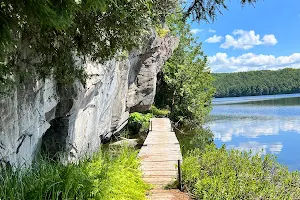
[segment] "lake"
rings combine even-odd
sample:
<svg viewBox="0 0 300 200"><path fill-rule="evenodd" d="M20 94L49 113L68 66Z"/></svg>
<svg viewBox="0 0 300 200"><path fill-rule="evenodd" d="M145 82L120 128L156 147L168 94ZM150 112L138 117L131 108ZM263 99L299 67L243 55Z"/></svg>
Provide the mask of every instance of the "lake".
<svg viewBox="0 0 300 200"><path fill-rule="evenodd" d="M259 96L243 97L221 98L217 98L213 100L213 108L210 116L211 120L206 125L211 129L214 134L214 139L217 146L219 147L226 143L226 148L233 148L241 150L252 150L253 153L259 153L264 154L268 153L276 155L279 162L288 166L289 170L300 170L300 94L285 94L283 95L273 95Z"/></svg>

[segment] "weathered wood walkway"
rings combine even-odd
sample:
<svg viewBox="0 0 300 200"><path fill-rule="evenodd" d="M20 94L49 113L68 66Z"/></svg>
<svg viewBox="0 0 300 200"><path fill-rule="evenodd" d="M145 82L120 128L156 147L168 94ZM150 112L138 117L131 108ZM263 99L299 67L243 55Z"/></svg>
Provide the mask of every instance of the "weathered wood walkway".
<svg viewBox="0 0 300 200"><path fill-rule="evenodd" d="M147 182L153 185L154 188L151 193L152 193L149 197L149 199L181 199L176 196L177 198L174 197L174 192L168 192L163 190L166 185L171 184L177 179L178 173L178 160L182 161L182 155L180 150L180 146L175 134L172 130L171 124L169 118L152 118L150 122L150 130L148 135L139 153L139 156L142 160L142 164L141 168L143 172L143 179Z"/></svg>

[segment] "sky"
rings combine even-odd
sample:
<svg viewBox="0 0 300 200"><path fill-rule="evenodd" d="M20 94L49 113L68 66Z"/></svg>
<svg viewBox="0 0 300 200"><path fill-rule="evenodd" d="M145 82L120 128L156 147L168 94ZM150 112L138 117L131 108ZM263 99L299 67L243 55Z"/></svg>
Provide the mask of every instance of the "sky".
<svg viewBox="0 0 300 200"><path fill-rule="evenodd" d="M228 10L222 10L223 14L218 16L216 20L210 23L202 22L199 23L193 22L191 32L198 37L198 41L202 43L203 50L209 59L209 65L211 70L216 73L223 72L234 72L256 70L274 70L288 67L293 68L300 68L300 0L260 0L255 4L242 7L238 0L227 1Z"/></svg>

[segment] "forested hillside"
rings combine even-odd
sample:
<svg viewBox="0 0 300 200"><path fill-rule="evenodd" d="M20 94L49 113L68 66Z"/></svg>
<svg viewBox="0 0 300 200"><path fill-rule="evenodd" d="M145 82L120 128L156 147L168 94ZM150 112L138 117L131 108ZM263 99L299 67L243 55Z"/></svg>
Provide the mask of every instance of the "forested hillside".
<svg viewBox="0 0 300 200"><path fill-rule="evenodd" d="M221 73L213 74L214 79L214 85L216 88L216 92L215 97L228 97L247 96L264 95L277 94L296 93L300 92L300 69L295 69L287 68L282 70L274 71L267 70L255 71L244 72L232 73Z"/></svg>

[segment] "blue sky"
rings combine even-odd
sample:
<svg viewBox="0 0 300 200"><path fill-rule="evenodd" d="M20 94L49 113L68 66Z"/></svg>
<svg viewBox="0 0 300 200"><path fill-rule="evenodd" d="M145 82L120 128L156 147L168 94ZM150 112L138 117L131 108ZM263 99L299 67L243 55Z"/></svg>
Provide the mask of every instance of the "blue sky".
<svg viewBox="0 0 300 200"><path fill-rule="evenodd" d="M287 67L300 68L300 0L287 0L283 1L277 0L259 0L254 6L248 5L242 7L238 0L227 1L229 10L223 10L223 15L218 15L217 19L212 23L208 24L204 22L192 24L192 32L197 36L199 41L203 42L203 50L209 57L210 62L209 66L213 72L231 72L268 69L273 70Z"/></svg>

